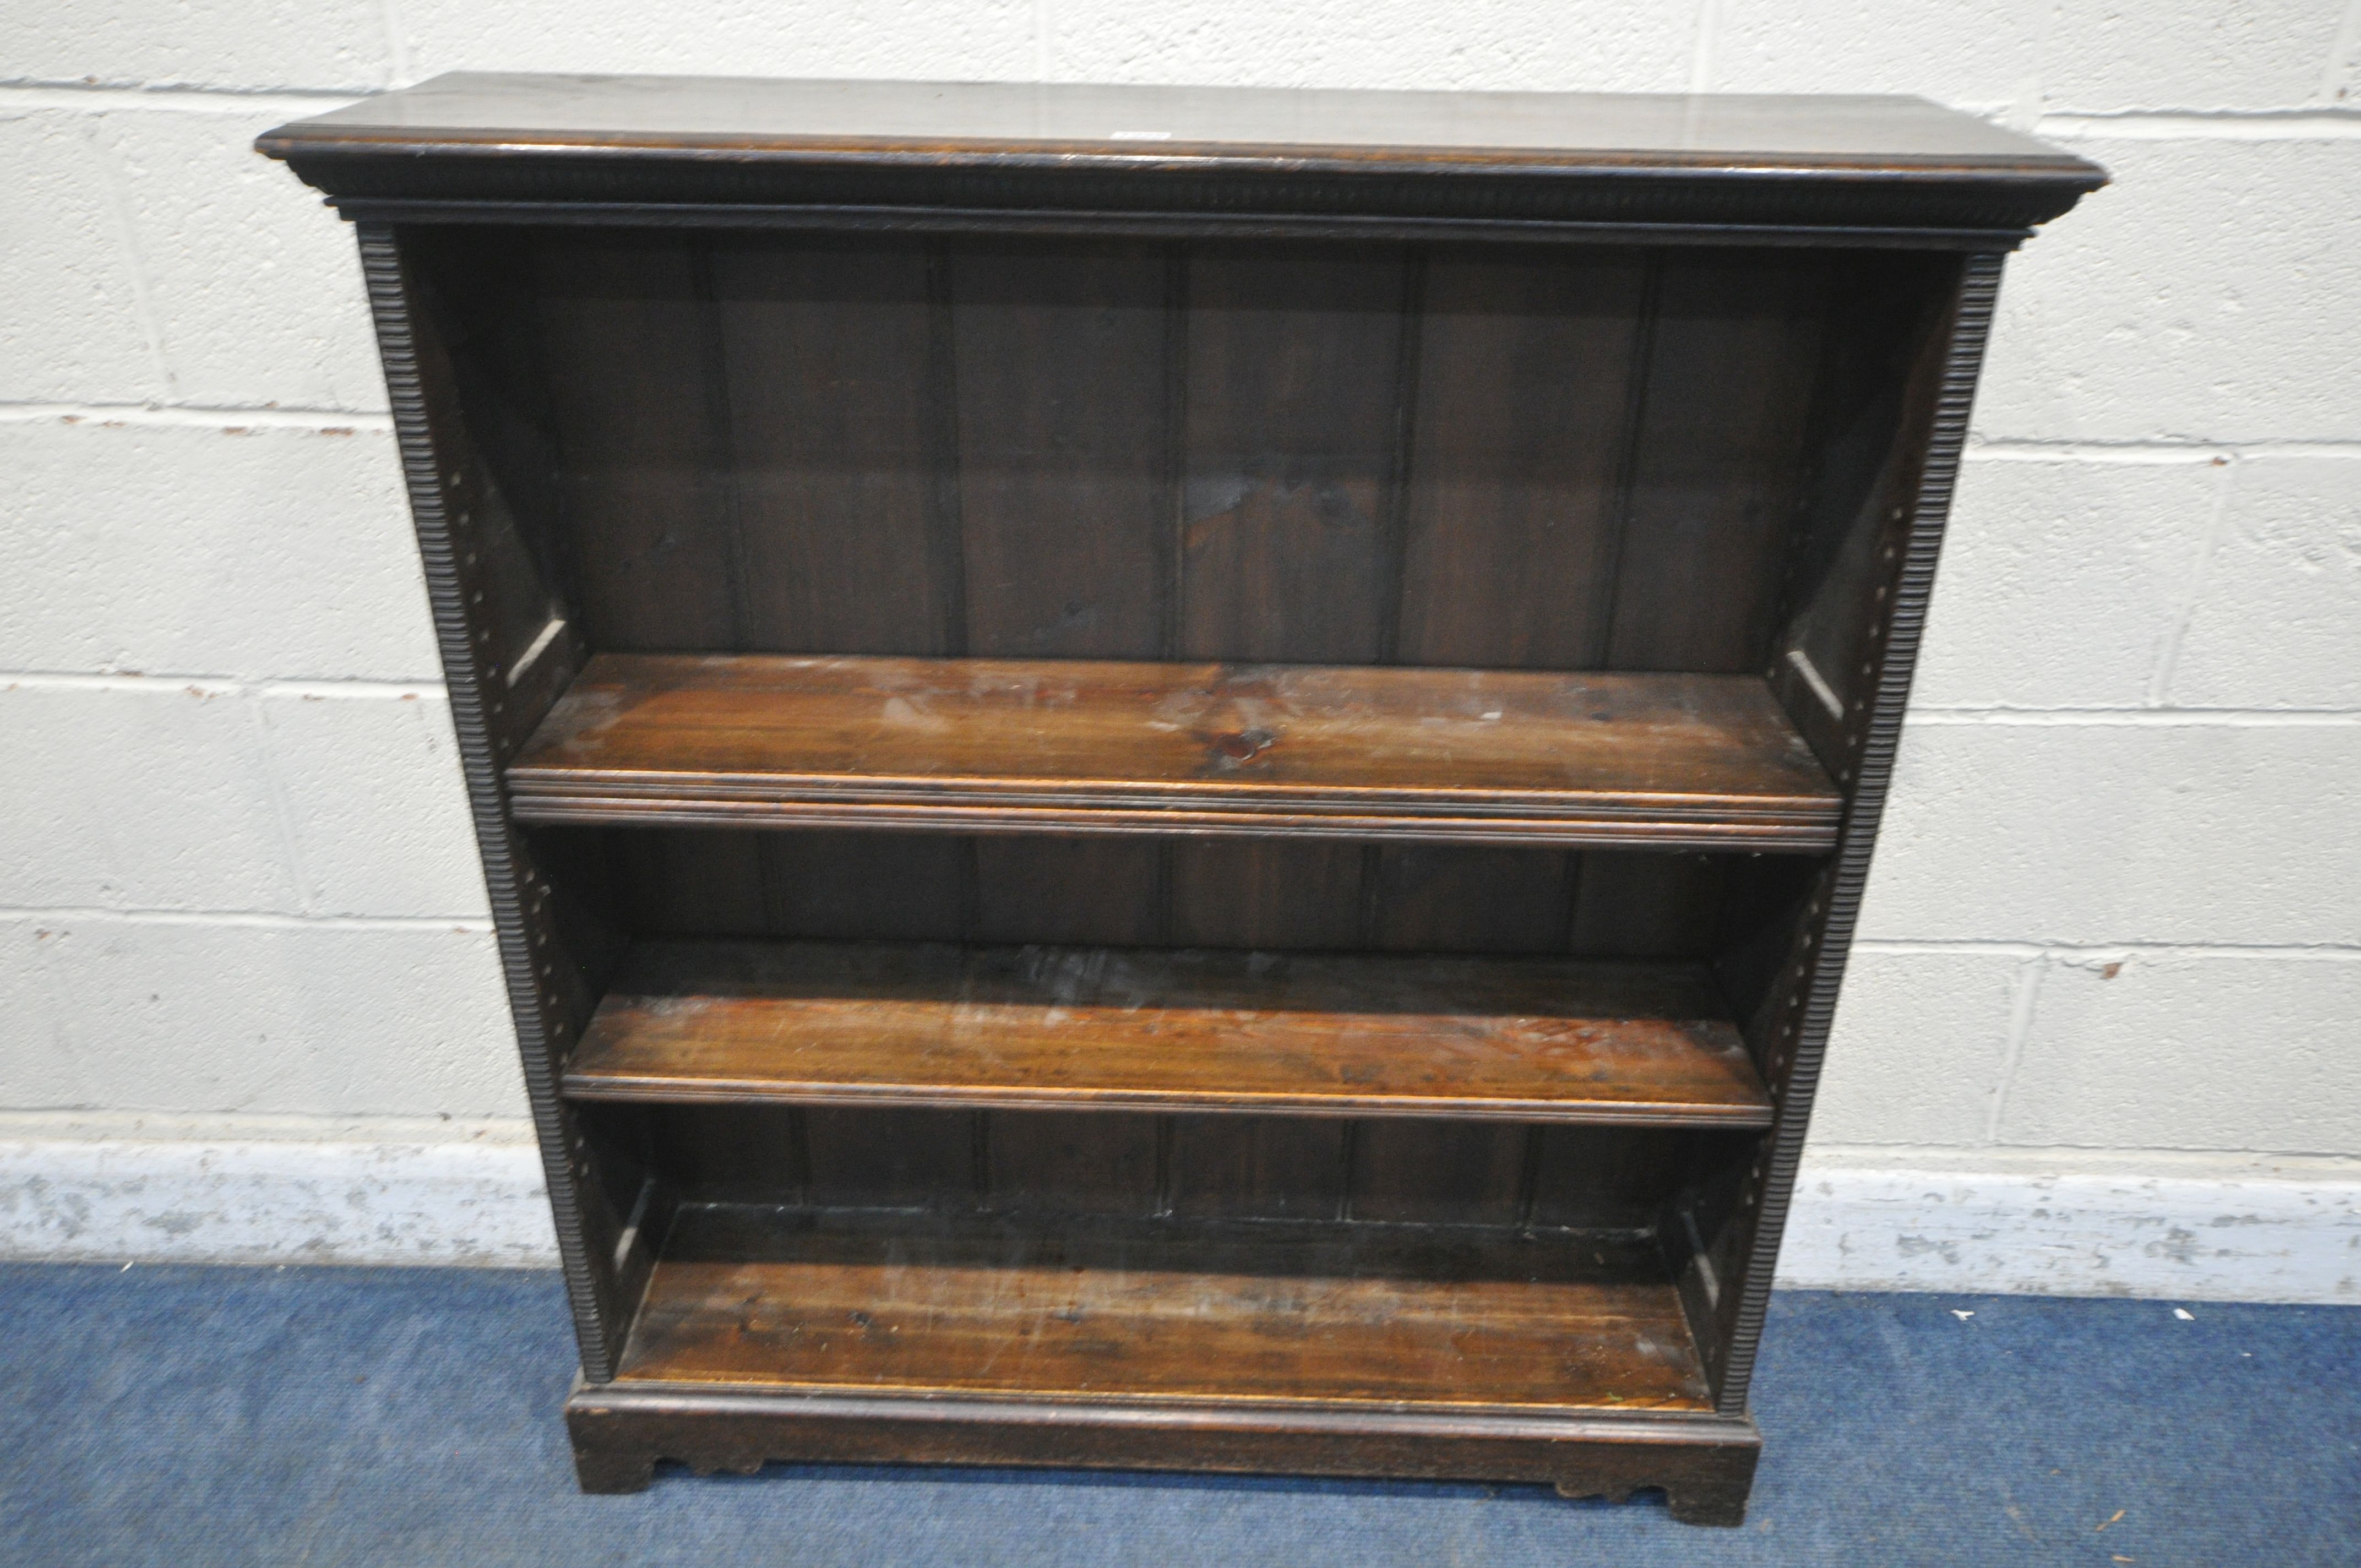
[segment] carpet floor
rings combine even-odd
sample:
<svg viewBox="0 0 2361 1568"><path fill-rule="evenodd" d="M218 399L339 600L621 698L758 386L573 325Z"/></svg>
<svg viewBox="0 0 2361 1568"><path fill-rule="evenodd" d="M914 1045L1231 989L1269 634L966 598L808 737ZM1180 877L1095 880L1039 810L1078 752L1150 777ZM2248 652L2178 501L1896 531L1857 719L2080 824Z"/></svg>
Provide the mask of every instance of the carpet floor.
<svg viewBox="0 0 2361 1568"><path fill-rule="evenodd" d="M2146 1302L1795 1292L1775 1299L1754 1399L1769 1443L1745 1528L1723 1531L1674 1525L1659 1503L1568 1503L1540 1488L946 1469L774 1466L756 1477L698 1478L666 1469L642 1496L591 1498L577 1493L558 1418L572 1356L555 1275L446 1270L0 1265L0 1561L16 1568L330 1564L1202 1564L1243 1568L1784 1564L2336 1566L2361 1563L2361 1308L2263 1307Z"/></svg>

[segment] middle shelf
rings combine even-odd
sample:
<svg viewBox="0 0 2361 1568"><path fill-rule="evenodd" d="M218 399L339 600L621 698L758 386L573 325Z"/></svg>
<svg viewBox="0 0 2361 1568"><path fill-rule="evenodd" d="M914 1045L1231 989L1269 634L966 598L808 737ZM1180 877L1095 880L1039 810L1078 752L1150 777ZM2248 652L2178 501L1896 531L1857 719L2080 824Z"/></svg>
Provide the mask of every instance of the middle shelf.
<svg viewBox="0 0 2361 1568"><path fill-rule="evenodd" d="M591 659L506 771L514 815L522 821L799 828L928 828L985 832L1247 834L1515 845L1820 852L1833 846L1843 800L1762 679L1742 675L1111 662L603 653Z"/></svg>
<svg viewBox="0 0 2361 1568"><path fill-rule="evenodd" d="M1705 966L1571 959L1279 954L1235 951L794 942L652 942L632 950L577 1047L563 1085L571 1098L647 1102L780 1102L1018 1109L1222 1110L1737 1128L1769 1126L1773 1104Z"/></svg>

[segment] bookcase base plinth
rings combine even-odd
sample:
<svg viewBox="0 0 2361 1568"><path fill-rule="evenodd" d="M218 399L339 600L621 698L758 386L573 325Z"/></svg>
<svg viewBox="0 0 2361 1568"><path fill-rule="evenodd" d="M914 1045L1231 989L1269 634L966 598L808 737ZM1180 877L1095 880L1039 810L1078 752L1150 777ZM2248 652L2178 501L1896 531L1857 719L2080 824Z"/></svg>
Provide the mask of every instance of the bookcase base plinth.
<svg viewBox="0 0 2361 1568"><path fill-rule="evenodd" d="M583 1491L612 1494L645 1489L660 1460L682 1464L697 1474L752 1473L766 1464L908 1464L1148 1470L1541 1484L1569 1498L1624 1499L1640 1491L1661 1489L1676 1520L1729 1527L1741 1523L1762 1440L1751 1418L1650 1412L1499 1415L1392 1409L1252 1409L1144 1403L848 1396L754 1387L577 1384L565 1409Z"/></svg>

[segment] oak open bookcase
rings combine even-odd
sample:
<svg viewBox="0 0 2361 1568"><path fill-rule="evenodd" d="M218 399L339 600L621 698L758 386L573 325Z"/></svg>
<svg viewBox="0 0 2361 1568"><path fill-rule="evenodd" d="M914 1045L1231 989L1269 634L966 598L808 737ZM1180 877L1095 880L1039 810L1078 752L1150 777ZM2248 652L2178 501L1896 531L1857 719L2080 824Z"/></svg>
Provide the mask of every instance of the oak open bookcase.
<svg viewBox="0 0 2361 1568"><path fill-rule="evenodd" d="M1141 1466L1541 1481L1576 1497L1662 1487L1679 1518L1738 1520L1760 1446L1745 1398L1806 1117L1875 831L2003 253L2101 180L2083 161L1915 100L1589 97L452 76L283 128L260 142L357 222L582 1354L567 1414L585 1488L642 1487L659 1459L708 1470L805 1459Z"/></svg>

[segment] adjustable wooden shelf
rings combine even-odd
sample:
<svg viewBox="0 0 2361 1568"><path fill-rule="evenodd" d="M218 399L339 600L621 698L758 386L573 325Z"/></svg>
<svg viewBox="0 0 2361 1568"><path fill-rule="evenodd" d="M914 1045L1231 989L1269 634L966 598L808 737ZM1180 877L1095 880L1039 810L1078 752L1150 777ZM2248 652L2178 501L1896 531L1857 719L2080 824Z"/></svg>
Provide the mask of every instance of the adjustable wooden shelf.
<svg viewBox="0 0 2361 1568"><path fill-rule="evenodd" d="M2103 178L2083 161L1915 100L1583 97L454 76L280 129L259 142L357 221L583 1359L567 1415L586 1489L641 1487L660 1458L707 1470L796 1459L1119 1465L1542 1481L1573 1496L1662 1488L1681 1519L1737 1521L1761 1444L1745 1400L1796 1156L1876 828L2002 255Z"/></svg>

